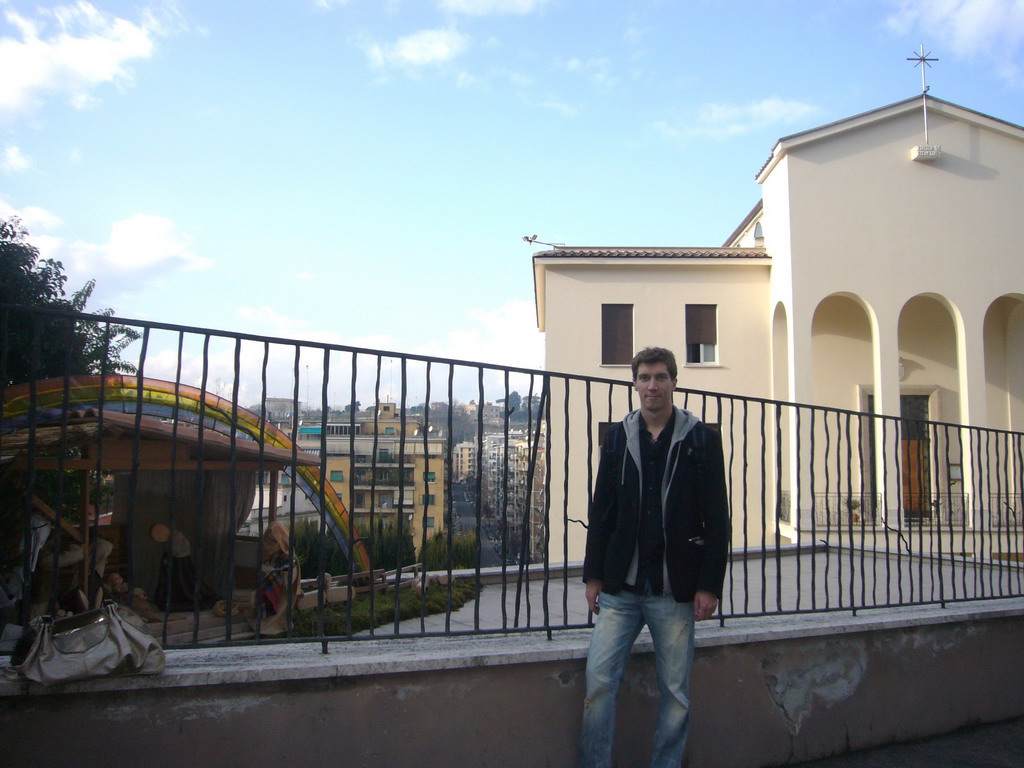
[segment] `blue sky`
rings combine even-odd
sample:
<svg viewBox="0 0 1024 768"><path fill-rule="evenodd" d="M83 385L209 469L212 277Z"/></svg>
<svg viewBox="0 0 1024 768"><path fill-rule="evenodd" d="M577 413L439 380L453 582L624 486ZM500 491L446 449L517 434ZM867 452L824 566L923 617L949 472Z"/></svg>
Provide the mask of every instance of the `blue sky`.
<svg viewBox="0 0 1024 768"><path fill-rule="evenodd" d="M919 94L920 72L907 60L921 45L939 59L927 73L933 95L1015 123L1024 124L1024 0L690 0L290 0L60 3L0 1L0 217L20 215L43 254L64 261L72 289L95 277L94 308L111 307L121 316L535 367L542 364L542 345L534 323L530 236L571 245L719 246L760 196L753 178L777 138Z"/></svg>

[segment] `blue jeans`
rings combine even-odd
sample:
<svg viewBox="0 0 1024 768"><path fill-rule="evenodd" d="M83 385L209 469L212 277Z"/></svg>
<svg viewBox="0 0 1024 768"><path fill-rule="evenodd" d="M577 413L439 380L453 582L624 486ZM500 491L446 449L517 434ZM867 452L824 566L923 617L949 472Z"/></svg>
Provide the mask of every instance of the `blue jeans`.
<svg viewBox="0 0 1024 768"><path fill-rule="evenodd" d="M601 592L600 607L589 647L586 671L586 691L580 747L580 768L611 768L615 718L615 702L633 644L646 622L650 629L655 652L656 669L660 695L650 768L679 768L684 753L689 723L689 678L693 660L694 630L693 603L678 603L669 595L653 596L622 591L617 596Z"/></svg>

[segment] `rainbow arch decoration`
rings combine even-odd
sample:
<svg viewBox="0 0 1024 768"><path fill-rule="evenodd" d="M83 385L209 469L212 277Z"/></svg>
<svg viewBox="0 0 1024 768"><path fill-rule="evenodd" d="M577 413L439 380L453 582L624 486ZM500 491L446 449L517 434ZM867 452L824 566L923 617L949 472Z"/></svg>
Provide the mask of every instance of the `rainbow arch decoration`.
<svg viewBox="0 0 1024 768"><path fill-rule="evenodd" d="M69 376L67 407L79 409L105 409L134 415L139 408L143 415L177 420L226 434L234 428L239 439L259 441L261 435L265 444L289 451L295 446L290 437L278 427L266 422L257 414L215 394L190 386L163 380L120 375ZM322 487L325 518L334 538L357 570L371 571L371 562L367 548L354 529L350 514L327 479L322 478L319 467L299 465L291 468L296 483L320 513ZM15 428L28 422L30 409L30 391L28 383L7 388L3 393L2 415L4 429ZM35 382L37 415L59 417L65 406L65 378L53 378ZM353 552L349 548L349 541L354 541Z"/></svg>

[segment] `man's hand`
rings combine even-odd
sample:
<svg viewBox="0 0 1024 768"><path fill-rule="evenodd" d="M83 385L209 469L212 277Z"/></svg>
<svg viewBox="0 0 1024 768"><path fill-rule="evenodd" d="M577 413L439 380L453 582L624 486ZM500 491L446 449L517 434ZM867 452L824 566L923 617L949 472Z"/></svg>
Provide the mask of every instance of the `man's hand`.
<svg viewBox="0 0 1024 768"><path fill-rule="evenodd" d="M694 612L696 621L700 621L712 618L717 608L718 601L716 597L713 593L702 590L696 592L694 600ZM589 587L589 581L587 586Z"/></svg>
<svg viewBox="0 0 1024 768"><path fill-rule="evenodd" d="M595 615L600 613L599 596L603 587L603 580L592 578L586 582L586 597L589 609Z"/></svg>

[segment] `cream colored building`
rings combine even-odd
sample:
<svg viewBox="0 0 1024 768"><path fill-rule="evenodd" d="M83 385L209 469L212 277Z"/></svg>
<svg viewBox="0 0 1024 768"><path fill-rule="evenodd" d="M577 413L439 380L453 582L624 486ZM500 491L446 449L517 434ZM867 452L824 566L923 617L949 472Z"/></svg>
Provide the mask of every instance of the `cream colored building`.
<svg viewBox="0 0 1024 768"><path fill-rule="evenodd" d="M1024 207L1024 128L941 100L918 97L780 139L756 177L762 199L719 248L556 248L534 254L538 325L546 334L546 370L628 381L630 351L653 344L674 349L680 362L679 386L689 389L1008 430L1024 430L1024 283L1020 212ZM810 527L803 501L784 514L795 496L805 501L818 492L793 452L822 427L797 422L793 411L762 405L768 416L768 453L781 439L783 460L764 464L767 526L748 508L748 529L734 529L734 543L781 535L781 541L793 541ZM868 429L836 479L863 499L869 492L915 503L906 487L917 448L891 447ZM972 466L934 460L963 452L960 436L934 436L917 459L930 484L973 486ZM759 424L735 425L737 411L711 396L693 401L735 441L757 435ZM585 516L586 463L577 461L570 474L570 517ZM579 415L581 395L570 391L571 442L584 442ZM903 450L903 469L886 475L879 457ZM583 527L570 528L571 559L582 555ZM609 420L621 418L630 405L619 391ZM733 467L733 490L737 494L744 477ZM560 455L551 455L552 468L562 465Z"/></svg>

